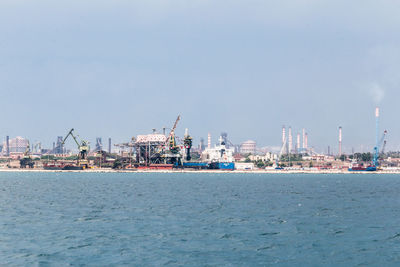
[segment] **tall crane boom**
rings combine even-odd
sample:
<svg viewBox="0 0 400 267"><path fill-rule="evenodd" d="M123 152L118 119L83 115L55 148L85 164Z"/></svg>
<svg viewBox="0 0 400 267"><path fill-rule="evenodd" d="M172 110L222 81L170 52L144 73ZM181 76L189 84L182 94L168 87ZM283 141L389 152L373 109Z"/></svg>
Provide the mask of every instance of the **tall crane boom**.
<svg viewBox="0 0 400 267"><path fill-rule="evenodd" d="M69 136L72 136L74 140L78 147L80 146L80 145L77 139L74 135L73 133L74 129L75 128L72 128L63 140L64 141L60 144L63 145L65 144L65 142Z"/></svg>
<svg viewBox="0 0 400 267"><path fill-rule="evenodd" d="M381 138L378 142L376 146L375 148L374 146L374 150L373 163L376 167L377 166L379 165L379 161L378 161L380 153L385 153L383 152L384 150L386 145L386 141L385 138L387 134L387 130L385 130Z"/></svg>
<svg viewBox="0 0 400 267"><path fill-rule="evenodd" d="M280 158L281 158L287 143L287 139L286 137L283 141L283 143L279 154L277 158L276 159L276 168L274 169L282 169L282 167L280 167L279 160L280 162Z"/></svg>
<svg viewBox="0 0 400 267"><path fill-rule="evenodd" d="M170 135L174 133L175 130L180 119L180 115L179 114L174 124L172 129L171 130Z"/></svg>
<svg viewBox="0 0 400 267"><path fill-rule="evenodd" d="M77 161L78 165L78 166L86 168L89 167L88 161L87 158L89 151L89 142L82 140L79 142L76 136L73 134L74 128L72 128L63 140L62 144L63 146L65 142L69 136L73 136L72 137L77 145L79 150L78 159Z"/></svg>
<svg viewBox="0 0 400 267"><path fill-rule="evenodd" d="M174 152L177 152L179 150L176 145L175 137L175 133L174 133L178 123L181 118L179 114L178 116L169 134L169 135L166 140L166 145L169 146L170 150Z"/></svg>

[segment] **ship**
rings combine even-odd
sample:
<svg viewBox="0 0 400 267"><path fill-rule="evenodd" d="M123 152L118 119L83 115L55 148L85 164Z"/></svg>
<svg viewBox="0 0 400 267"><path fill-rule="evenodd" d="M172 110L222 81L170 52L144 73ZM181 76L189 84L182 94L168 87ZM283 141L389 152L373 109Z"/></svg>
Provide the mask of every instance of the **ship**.
<svg viewBox="0 0 400 267"><path fill-rule="evenodd" d="M208 162L208 169L230 170L234 170L235 169L235 165L233 156L234 150L230 148L227 148L224 140L221 135L219 139L219 144L217 145L213 148L208 148L203 151L202 156L203 160Z"/></svg>
<svg viewBox="0 0 400 267"><path fill-rule="evenodd" d="M209 164L206 162L183 162L182 164L182 168L199 169L207 169L209 168Z"/></svg>
<svg viewBox="0 0 400 267"><path fill-rule="evenodd" d="M350 165L348 169L348 171L376 171L377 169L378 168L374 165L370 165L366 166L365 167L363 163L358 163L357 161L353 160Z"/></svg>
<svg viewBox="0 0 400 267"><path fill-rule="evenodd" d="M235 169L235 165L234 162L213 162L209 164L209 169L228 170L233 170Z"/></svg>
<svg viewBox="0 0 400 267"><path fill-rule="evenodd" d="M43 165L43 169L48 170L83 170L86 169L82 166L80 166L72 164L61 162L52 162L50 163L44 163Z"/></svg>

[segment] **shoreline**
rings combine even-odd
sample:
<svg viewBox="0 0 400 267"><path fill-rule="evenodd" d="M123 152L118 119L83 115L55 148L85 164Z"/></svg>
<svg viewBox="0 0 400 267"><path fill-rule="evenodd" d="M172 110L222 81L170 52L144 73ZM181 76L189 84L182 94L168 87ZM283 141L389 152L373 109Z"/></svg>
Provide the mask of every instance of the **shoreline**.
<svg viewBox="0 0 400 267"><path fill-rule="evenodd" d="M220 173L243 174L370 174L400 174L400 170L391 170L369 171L359 171L337 170L232 170L234 171L228 170L139 170L135 169L129 170L124 170L102 169L98 168L94 169L78 170L57 170L33 169L9 168L0 168L0 172L32 172L55 173L209 173L216 174Z"/></svg>

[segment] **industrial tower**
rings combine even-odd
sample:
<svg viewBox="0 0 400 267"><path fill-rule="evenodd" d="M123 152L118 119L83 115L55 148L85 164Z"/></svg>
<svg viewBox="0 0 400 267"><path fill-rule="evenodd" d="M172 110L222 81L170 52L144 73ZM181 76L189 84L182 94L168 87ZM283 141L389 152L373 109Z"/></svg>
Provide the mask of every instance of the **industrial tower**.
<svg viewBox="0 0 400 267"><path fill-rule="evenodd" d="M338 156L340 157L342 154L342 128L340 125L339 130L339 151Z"/></svg>

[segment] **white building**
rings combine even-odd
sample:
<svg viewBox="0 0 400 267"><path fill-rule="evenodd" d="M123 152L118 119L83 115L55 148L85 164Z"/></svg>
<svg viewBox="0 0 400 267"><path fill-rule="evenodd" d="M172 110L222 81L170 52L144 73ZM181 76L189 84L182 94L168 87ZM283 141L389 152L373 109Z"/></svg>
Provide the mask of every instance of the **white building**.
<svg viewBox="0 0 400 267"><path fill-rule="evenodd" d="M250 162L251 163L240 162L242 163L235 163L235 169L240 170L253 170L255 166L254 167L254 163Z"/></svg>
<svg viewBox="0 0 400 267"><path fill-rule="evenodd" d="M278 155L276 154L270 153L272 152L268 152L264 155L250 155L249 158L252 161L258 161L260 160L264 162L271 162L275 161L278 157Z"/></svg>

